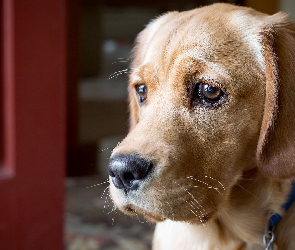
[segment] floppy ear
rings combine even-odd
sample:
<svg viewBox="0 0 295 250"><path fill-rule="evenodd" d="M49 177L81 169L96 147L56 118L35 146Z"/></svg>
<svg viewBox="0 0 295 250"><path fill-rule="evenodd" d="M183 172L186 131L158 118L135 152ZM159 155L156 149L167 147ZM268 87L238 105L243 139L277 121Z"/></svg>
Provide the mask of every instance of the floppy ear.
<svg viewBox="0 0 295 250"><path fill-rule="evenodd" d="M257 150L257 155L258 166L263 174L271 178L278 179L295 178L295 28L294 24L290 21L286 15L279 13L269 17L270 21L262 33L262 38L263 54L265 63L266 85L265 104L264 113Z"/></svg>

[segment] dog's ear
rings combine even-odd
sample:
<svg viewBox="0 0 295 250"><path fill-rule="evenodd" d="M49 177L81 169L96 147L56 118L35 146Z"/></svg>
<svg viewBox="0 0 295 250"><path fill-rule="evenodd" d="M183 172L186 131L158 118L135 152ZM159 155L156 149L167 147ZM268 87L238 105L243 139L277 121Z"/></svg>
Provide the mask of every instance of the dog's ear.
<svg viewBox="0 0 295 250"><path fill-rule="evenodd" d="M271 178L278 179L295 178L295 28L294 24L290 21L286 15L279 13L269 17L269 22L265 27L262 33L262 40L263 54L265 63L266 85L265 104L264 113L257 150L257 157L258 165L263 174Z"/></svg>

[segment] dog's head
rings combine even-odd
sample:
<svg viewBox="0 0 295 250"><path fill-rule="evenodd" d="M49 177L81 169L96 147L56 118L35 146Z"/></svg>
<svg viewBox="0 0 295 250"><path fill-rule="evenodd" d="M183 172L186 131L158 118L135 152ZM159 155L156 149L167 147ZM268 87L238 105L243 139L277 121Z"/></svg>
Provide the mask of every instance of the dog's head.
<svg viewBox="0 0 295 250"><path fill-rule="evenodd" d="M186 12L171 12L153 21L139 34L134 51L134 57L131 69L129 89L130 103L130 131L126 138L113 150L109 166L112 197L118 208L128 214L142 213L148 220L161 221L167 219L203 223L217 215L228 203L231 192L244 172L257 167L266 175L273 178L287 178L295 174L295 168L290 157L295 151L293 144L294 136L294 115L291 110L295 111L295 85L291 86L294 79L294 28L283 14L270 16L259 13L251 9L224 4L217 4Z"/></svg>

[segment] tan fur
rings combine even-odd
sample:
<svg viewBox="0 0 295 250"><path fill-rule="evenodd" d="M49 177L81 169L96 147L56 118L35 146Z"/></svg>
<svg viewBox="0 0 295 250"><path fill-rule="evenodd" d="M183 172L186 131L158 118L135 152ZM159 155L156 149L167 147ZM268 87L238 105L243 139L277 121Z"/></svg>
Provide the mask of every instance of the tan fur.
<svg viewBox="0 0 295 250"><path fill-rule="evenodd" d="M111 193L116 206L125 213L131 215L141 213L149 220L157 223L153 245L154 250L218 250L265 249L262 240L271 212L281 213L281 206L285 201L289 193L292 179L295 174L295 166L293 158L295 154L295 79L295 27L282 12L271 17L247 8L224 4L213 5L185 12L172 12L164 15L151 22L139 35L136 43L130 77L129 91L130 105L130 131L126 138L114 149L112 155L123 154L136 154L152 161L154 166L149 178L145 179L138 189L126 194L111 183ZM228 94L227 99L218 107L208 108L201 105L191 106L188 89L196 79L224 89ZM295 249L294 240L292 236L295 229L295 205L285 214L276 231L276 249L289 250ZM139 106L134 87L139 84L146 84L148 91L146 104Z"/></svg>

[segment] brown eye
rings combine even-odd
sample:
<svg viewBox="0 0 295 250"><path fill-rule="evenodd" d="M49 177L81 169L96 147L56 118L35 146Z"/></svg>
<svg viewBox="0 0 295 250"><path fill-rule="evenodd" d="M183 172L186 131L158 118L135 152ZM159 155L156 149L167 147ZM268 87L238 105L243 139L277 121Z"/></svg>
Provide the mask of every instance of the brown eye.
<svg viewBox="0 0 295 250"><path fill-rule="evenodd" d="M142 84L138 85L135 86L135 87L139 103L142 104L144 103L147 97L147 89L146 85Z"/></svg>
<svg viewBox="0 0 295 250"><path fill-rule="evenodd" d="M214 102L219 100L223 94L223 92L220 88L214 87L208 84L200 84L199 87L199 92L201 96L205 99L210 102Z"/></svg>
<svg viewBox="0 0 295 250"><path fill-rule="evenodd" d="M197 105L198 104L202 104L205 106L210 107L214 107L218 105L226 96L226 93L219 88L206 83L201 83L196 84L193 91L192 102L193 106Z"/></svg>

